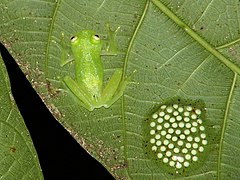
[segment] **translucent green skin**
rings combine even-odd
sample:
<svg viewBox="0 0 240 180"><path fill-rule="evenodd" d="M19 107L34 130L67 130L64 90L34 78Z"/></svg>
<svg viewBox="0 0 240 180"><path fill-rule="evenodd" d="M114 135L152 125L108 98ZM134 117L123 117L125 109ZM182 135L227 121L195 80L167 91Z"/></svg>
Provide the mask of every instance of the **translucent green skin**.
<svg viewBox="0 0 240 180"><path fill-rule="evenodd" d="M71 47L74 59L75 69L75 80L68 76L64 77L64 81L67 87L78 99L80 104L91 112L94 108L99 108L103 106L106 108L110 107L111 105L121 97L126 86L127 81L122 79L122 69L117 69L107 83L106 87L103 90L103 68L102 61L100 55L102 47L102 43L99 37L95 33L94 31L89 30L85 30L76 34L71 40Z"/></svg>

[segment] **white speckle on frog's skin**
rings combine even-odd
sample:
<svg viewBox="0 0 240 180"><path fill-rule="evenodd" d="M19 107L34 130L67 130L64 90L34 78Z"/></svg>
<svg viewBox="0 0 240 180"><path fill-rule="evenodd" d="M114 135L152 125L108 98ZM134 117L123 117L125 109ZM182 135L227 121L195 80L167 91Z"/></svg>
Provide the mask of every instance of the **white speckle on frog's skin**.
<svg viewBox="0 0 240 180"><path fill-rule="evenodd" d="M199 158L201 158L201 154L205 152L205 149L208 143L206 131L204 125L204 120L202 116L204 110L191 105L182 105L179 103L174 103L172 104L165 104L161 105L159 110L153 114L151 116L150 122L148 127L150 136L151 138L147 141L150 142L151 151L155 154L155 156L170 172L174 172L178 174L186 171L190 167L199 162Z"/></svg>

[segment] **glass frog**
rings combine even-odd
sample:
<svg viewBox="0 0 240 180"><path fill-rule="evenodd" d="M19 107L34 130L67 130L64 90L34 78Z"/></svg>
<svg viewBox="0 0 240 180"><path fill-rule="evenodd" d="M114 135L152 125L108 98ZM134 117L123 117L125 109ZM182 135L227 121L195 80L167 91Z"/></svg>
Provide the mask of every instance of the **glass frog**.
<svg viewBox="0 0 240 180"><path fill-rule="evenodd" d="M124 78L122 69L116 69L104 88L103 87L103 78L104 72L103 67L102 60L100 55L103 47L103 42L97 34L91 30L84 30L79 32L71 38L71 48L74 62L75 70L75 79L73 79L69 76L64 76L64 82L66 86L79 101L80 105L86 108L87 110L92 111L96 108L104 107L108 108L122 96L129 78ZM110 39L110 45L114 39ZM114 37L113 33L110 37Z"/></svg>

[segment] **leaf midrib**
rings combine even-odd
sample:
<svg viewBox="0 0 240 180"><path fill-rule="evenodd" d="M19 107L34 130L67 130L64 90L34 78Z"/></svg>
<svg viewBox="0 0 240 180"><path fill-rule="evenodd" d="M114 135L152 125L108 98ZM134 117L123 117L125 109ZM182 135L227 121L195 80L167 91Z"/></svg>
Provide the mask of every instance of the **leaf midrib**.
<svg viewBox="0 0 240 180"><path fill-rule="evenodd" d="M132 48L133 44L137 34L138 33L143 21L149 6L150 2L151 1L147 0L141 17L134 31L131 39L129 43L125 58L124 59L123 73L122 76L124 79L126 76L127 68L130 52ZM126 129L125 113L125 109L124 96L123 94L121 105L121 110L123 126L123 136L124 152L124 156L126 163L127 161L127 152L126 148L127 144ZM129 179L133 179L129 173L129 169L127 165L127 171L126 171L128 178Z"/></svg>

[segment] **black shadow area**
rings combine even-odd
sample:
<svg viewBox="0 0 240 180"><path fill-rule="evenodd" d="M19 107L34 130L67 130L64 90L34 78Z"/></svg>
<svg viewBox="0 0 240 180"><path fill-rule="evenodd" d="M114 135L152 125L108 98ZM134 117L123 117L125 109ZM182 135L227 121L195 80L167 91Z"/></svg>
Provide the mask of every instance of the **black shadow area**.
<svg viewBox="0 0 240 180"><path fill-rule="evenodd" d="M113 179L110 173L99 163L88 154L72 137L55 119L48 110L22 72L13 58L2 44L0 44L0 51L8 73L11 85L11 88L14 98L32 138L35 148L37 152L45 180L59 180L63 179L70 180L81 179L85 180L96 179L105 179L103 180Z"/></svg>

